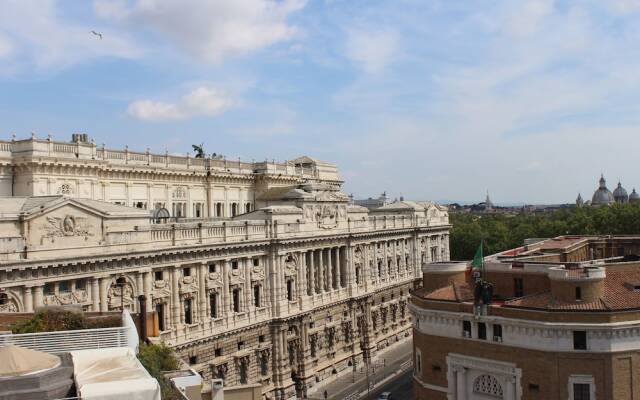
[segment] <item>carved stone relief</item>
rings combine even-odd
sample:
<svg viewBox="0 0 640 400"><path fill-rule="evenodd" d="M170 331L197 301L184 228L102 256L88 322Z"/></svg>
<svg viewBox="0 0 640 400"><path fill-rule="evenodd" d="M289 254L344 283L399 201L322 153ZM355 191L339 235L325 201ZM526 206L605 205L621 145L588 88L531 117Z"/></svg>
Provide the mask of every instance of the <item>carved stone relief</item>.
<svg viewBox="0 0 640 400"><path fill-rule="evenodd" d="M63 217L47 216L46 219L48 224L43 227L45 234L42 236L46 238L59 237L84 236L86 237L94 235L91 231L93 227L88 224L86 217L82 217L70 215L66 215Z"/></svg>

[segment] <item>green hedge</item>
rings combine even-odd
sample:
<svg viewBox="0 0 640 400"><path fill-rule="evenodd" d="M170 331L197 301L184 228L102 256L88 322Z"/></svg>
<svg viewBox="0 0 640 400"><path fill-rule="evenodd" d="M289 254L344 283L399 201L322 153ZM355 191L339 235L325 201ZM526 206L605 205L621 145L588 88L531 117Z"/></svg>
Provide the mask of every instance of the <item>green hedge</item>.
<svg viewBox="0 0 640 400"><path fill-rule="evenodd" d="M116 327L121 326L121 316L113 316L93 318L87 318L81 313L64 310L45 310L36 313L31 319L24 321L11 324L10 328L13 334L33 333L71 330L90 329L97 328Z"/></svg>

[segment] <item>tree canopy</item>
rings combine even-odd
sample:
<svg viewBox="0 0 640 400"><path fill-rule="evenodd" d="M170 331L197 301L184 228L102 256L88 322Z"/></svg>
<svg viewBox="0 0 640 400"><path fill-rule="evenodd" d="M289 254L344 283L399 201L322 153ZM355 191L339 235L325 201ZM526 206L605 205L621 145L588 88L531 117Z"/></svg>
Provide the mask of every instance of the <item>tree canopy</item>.
<svg viewBox="0 0 640 400"><path fill-rule="evenodd" d="M450 214L450 220L453 225L450 237L451 260L467 260L472 258L480 242L484 240L485 254L492 254L522 245L524 240L528 238L548 238L561 235L634 234L640 234L640 204L616 204L609 207L590 207L565 209L546 213L523 213L515 215L497 214Z"/></svg>

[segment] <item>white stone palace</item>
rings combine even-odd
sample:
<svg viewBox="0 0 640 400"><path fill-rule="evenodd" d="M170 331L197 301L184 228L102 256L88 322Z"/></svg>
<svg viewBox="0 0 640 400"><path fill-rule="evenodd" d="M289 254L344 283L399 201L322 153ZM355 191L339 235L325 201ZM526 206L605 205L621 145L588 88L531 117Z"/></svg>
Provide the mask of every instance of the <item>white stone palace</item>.
<svg viewBox="0 0 640 400"><path fill-rule="evenodd" d="M87 140L86 135L75 135L72 143L35 138L0 142L0 208L0 312L30 312L42 306L76 304L89 311L138 310L137 295L146 295L147 309L157 311L161 339L175 348L179 355L206 378L222 377L228 387L248 383L262 383L264 398L277 399L294 398L331 375L375 358L377 350L412 334L407 302L410 290L420 284L423 263L449 260L449 226L447 210L433 203L401 201L371 211L349 203L335 166L305 156L286 163L265 162L249 163L228 160L106 149Z"/></svg>

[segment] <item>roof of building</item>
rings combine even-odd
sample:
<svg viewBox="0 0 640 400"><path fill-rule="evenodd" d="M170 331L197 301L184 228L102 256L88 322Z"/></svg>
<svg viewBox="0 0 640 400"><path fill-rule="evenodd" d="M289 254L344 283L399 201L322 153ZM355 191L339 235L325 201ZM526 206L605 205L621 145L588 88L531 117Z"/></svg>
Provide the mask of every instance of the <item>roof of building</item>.
<svg viewBox="0 0 640 400"><path fill-rule="evenodd" d="M600 177L598 189L593 193L591 204L594 205L600 205L611 204L615 202L615 199L613 195L606 186L606 181L603 176Z"/></svg>

